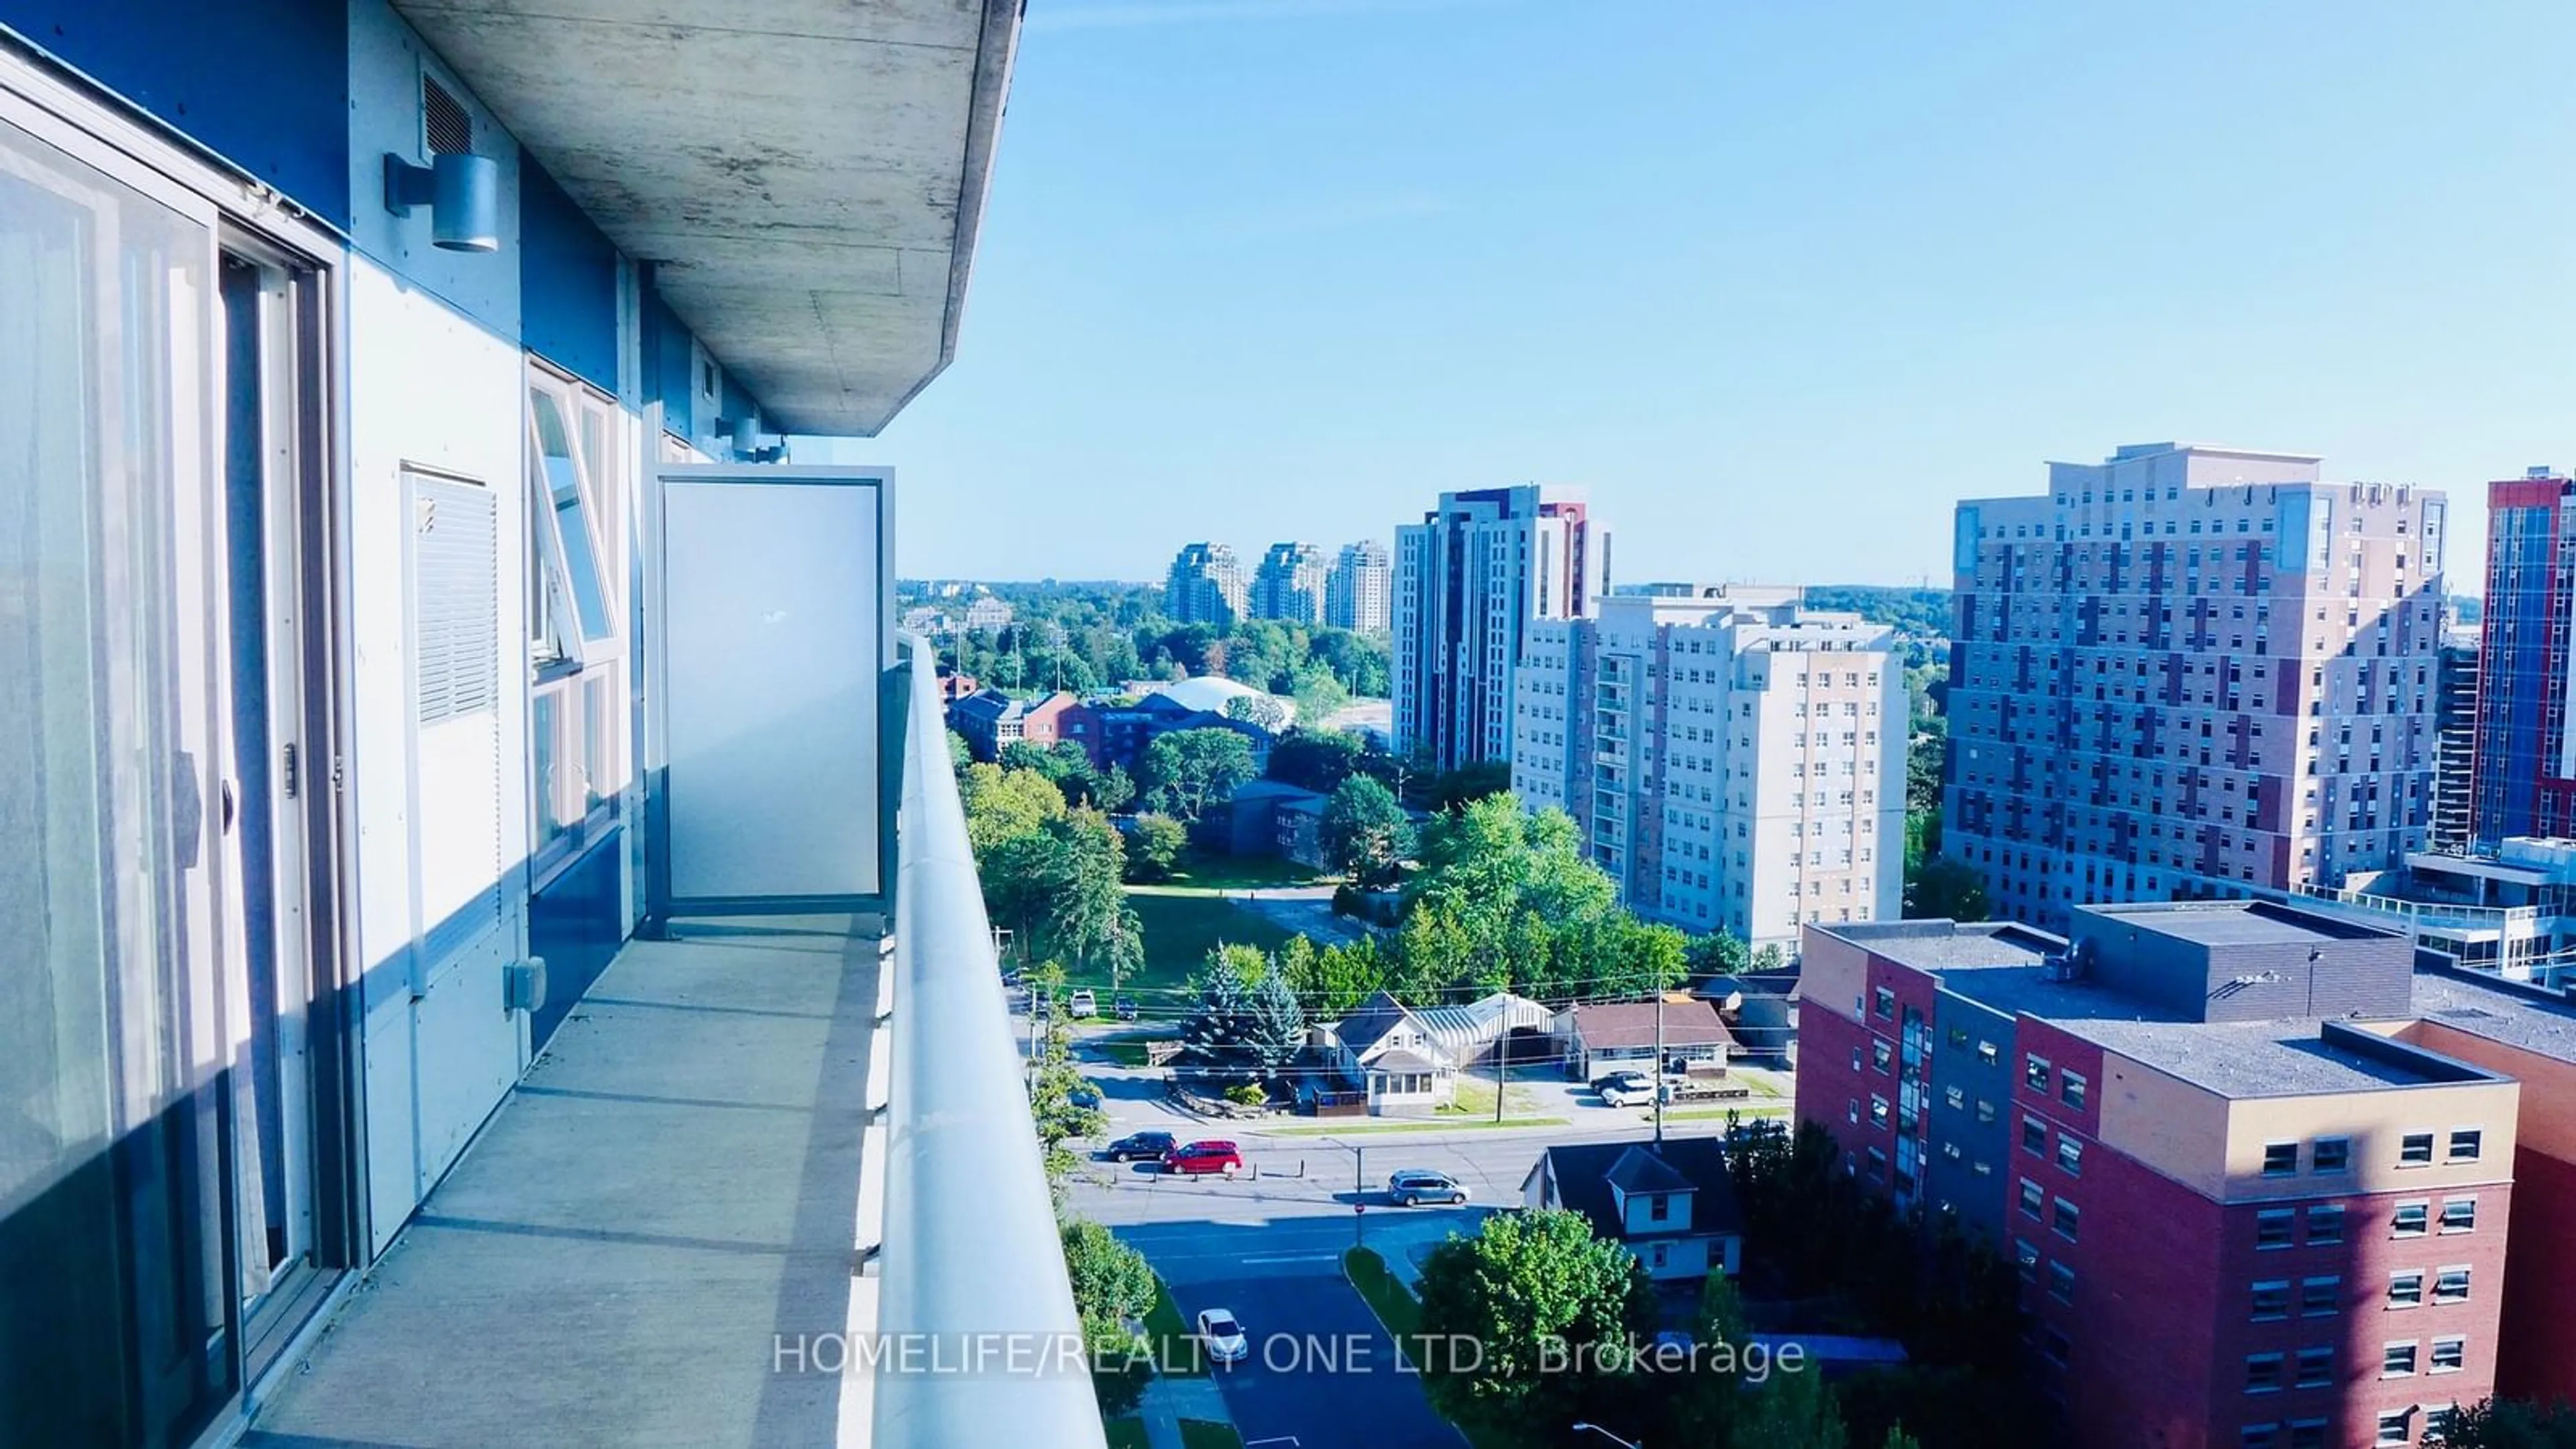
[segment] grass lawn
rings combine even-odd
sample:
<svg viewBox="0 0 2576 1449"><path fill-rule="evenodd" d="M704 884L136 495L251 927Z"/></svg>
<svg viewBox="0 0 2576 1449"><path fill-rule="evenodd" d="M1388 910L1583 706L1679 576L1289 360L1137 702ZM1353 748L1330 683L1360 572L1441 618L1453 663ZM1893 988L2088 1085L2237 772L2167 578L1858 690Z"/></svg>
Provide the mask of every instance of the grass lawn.
<svg viewBox="0 0 2576 1449"><path fill-rule="evenodd" d="M1193 1419L1181 1419L1178 1424L1184 1449L1243 1449L1244 1441L1239 1432L1231 1424Z"/></svg>
<svg viewBox="0 0 2576 1449"><path fill-rule="evenodd" d="M1137 913L1144 937L1145 965L1141 974L1124 984L1142 991L1173 991L1202 969L1209 951L1220 943L1246 944L1270 952L1286 942L1292 934L1264 918L1207 893L1178 892L1163 888L1129 888L1128 901ZM1105 973L1077 973L1071 979L1097 987L1107 986ZM1173 1005L1168 999L1155 1005Z"/></svg>
<svg viewBox="0 0 2576 1449"><path fill-rule="evenodd" d="M1560 1117L1515 1117L1498 1124L1489 1117L1480 1119L1460 1116L1441 1116L1432 1118L1399 1122L1375 1122L1358 1125L1331 1125L1266 1129L1271 1136L1306 1136L1310 1137L1417 1132L1478 1130L1568 1126L1570 1120ZM1667 1113L1667 1121L1672 1120L1674 1114Z"/></svg>
<svg viewBox="0 0 2576 1449"><path fill-rule="evenodd" d="M1667 1123L1678 1121L1723 1121L1734 1111L1745 1120L1787 1116L1793 1108L1785 1101L1775 1098L1767 1101L1757 1098L1732 1108L1707 1108L1676 1110L1668 1109L1663 1116ZM1640 1112L1641 1119L1651 1121L1651 1113Z"/></svg>
<svg viewBox="0 0 2576 1449"><path fill-rule="evenodd" d="M1462 1074L1457 1078L1454 1104L1439 1110L1443 1117L1476 1117L1488 1119L1493 1118L1496 1102L1496 1087L1494 1083ZM1506 1086L1506 1110L1513 1114L1528 1113L1536 1108L1535 1095L1518 1086Z"/></svg>
<svg viewBox="0 0 2576 1449"><path fill-rule="evenodd" d="M1149 1441L1143 1420L1139 1417L1124 1417L1106 1421L1105 1425L1107 1449L1148 1449Z"/></svg>
<svg viewBox="0 0 2576 1449"><path fill-rule="evenodd" d="M1338 877L1322 874L1300 864L1278 857L1216 855L1191 859L1171 878L1168 887L1204 891L1299 886L1334 882Z"/></svg>
<svg viewBox="0 0 2576 1449"><path fill-rule="evenodd" d="M1166 1284L1157 1276L1155 1297L1146 1315L1145 1331L1153 1346L1156 1372L1178 1377L1200 1377L1206 1374L1206 1366L1201 1357L1200 1346L1190 1326L1180 1313Z"/></svg>
<svg viewBox="0 0 2576 1449"><path fill-rule="evenodd" d="M1127 1038L1107 1041L1092 1041L1085 1044L1087 1049L1102 1059L1122 1066L1139 1068L1147 1066L1147 1038Z"/></svg>

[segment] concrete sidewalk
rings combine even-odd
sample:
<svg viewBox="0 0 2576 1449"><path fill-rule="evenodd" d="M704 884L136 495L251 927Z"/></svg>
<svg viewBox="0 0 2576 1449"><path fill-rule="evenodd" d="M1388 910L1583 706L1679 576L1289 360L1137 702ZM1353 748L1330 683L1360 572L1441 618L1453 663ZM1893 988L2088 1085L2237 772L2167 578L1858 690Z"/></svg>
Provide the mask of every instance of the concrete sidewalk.
<svg viewBox="0 0 2576 1449"><path fill-rule="evenodd" d="M1233 1420L1219 1386L1210 1378L1158 1375L1147 1384L1140 1408L1150 1449L1184 1449L1179 1422L1188 1419L1231 1424Z"/></svg>
<svg viewBox="0 0 2576 1449"><path fill-rule="evenodd" d="M246 1446L552 1445L831 1446L841 1437L842 1375L779 1369L780 1347L844 1332L852 1300L862 1124L877 997L880 946L840 919L680 924L678 941L630 943L595 986L282 1390L258 1409Z"/></svg>

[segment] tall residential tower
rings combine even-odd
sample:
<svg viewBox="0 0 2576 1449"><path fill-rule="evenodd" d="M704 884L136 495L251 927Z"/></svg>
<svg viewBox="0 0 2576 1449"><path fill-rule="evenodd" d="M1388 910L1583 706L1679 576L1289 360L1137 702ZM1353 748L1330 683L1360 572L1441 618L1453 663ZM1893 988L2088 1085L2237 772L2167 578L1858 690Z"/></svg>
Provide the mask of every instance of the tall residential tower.
<svg viewBox="0 0 2576 1449"><path fill-rule="evenodd" d="M1390 627L1392 559L1385 541L1368 539L1343 546L1328 572L1325 586L1325 622L1328 626L1362 633L1385 633Z"/></svg>
<svg viewBox="0 0 2576 1449"><path fill-rule="evenodd" d="M2052 463L2047 494L1961 502L1956 512L1954 629L1944 849L1982 872L1998 914L2056 929L2079 904L2302 890L2393 865L2426 842L2434 777L2444 495L2402 485L2322 483L2316 457L2154 443L2122 448L2102 465Z"/></svg>
<svg viewBox="0 0 2576 1449"><path fill-rule="evenodd" d="M1795 947L1801 923L1894 920L1902 909L1907 701L1892 630L1849 614L1806 610L1794 588L1663 588L1601 599L1597 618L1534 621L1528 626L1516 686L1513 788L1528 807L1562 806L1577 818L1593 859L1617 881L1631 910L1701 932L1722 928L1756 943Z"/></svg>
<svg viewBox="0 0 2576 1449"><path fill-rule="evenodd" d="M1249 591L1249 610L1252 617L1311 625L1322 621L1325 591L1325 562L1321 549L1311 543L1283 542L1270 546L1256 572Z"/></svg>
<svg viewBox="0 0 2576 1449"><path fill-rule="evenodd" d="M2570 626L2576 614L2576 484L2545 469L2532 469L2529 477L2489 484L2489 530L2482 648L2478 678L2472 818L2476 840L2491 846L2505 837L2576 835L2576 731L2570 731Z"/></svg>
<svg viewBox="0 0 2576 1449"><path fill-rule="evenodd" d="M1247 585L1234 550L1227 544L1202 542L1185 545L1173 562L1167 580L1163 611L1177 623L1209 623L1225 629L1243 617L1247 606Z"/></svg>
<svg viewBox="0 0 2576 1449"><path fill-rule="evenodd" d="M1523 486L1444 493L1421 524L1398 527L1396 542L1393 651L1394 729L1399 750L1424 749L1437 769L1508 758L1512 742L1515 675L1525 628L1530 621L1588 616L1610 583L1609 531L1589 518L1586 503L1571 490Z"/></svg>

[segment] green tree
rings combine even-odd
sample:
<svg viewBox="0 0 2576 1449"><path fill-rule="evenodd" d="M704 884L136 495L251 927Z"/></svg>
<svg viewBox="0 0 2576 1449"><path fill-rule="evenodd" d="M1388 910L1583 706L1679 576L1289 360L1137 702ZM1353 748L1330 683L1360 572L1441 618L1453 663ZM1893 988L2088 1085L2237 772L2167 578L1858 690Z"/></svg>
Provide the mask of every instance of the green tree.
<svg viewBox="0 0 2576 1449"><path fill-rule="evenodd" d="M1733 1449L1849 1449L1849 1441L1834 1394L1813 1367L1796 1372L1775 1372L1752 1394L1739 1419L1732 1440Z"/></svg>
<svg viewBox="0 0 2576 1449"><path fill-rule="evenodd" d="M1890 1427L1882 1443L1882 1449L1923 1449L1922 1443L1905 1430L1901 1424Z"/></svg>
<svg viewBox="0 0 2576 1449"><path fill-rule="evenodd" d="M1044 908L1036 921L1035 950L1110 974L1113 987L1144 963L1142 924L1122 891L1124 846L1118 833L1100 813L1083 809L1047 825L1046 831L1062 848L1026 866L1024 891Z"/></svg>
<svg viewBox="0 0 2576 1449"><path fill-rule="evenodd" d="M2422 1441L2430 1449L2576 1449L2576 1408L2563 1403L2547 1408L2525 1401L2493 1398L2455 1411L2448 1427L2431 1430Z"/></svg>
<svg viewBox="0 0 2576 1449"><path fill-rule="evenodd" d="M1751 965L1751 951L1746 940L1728 931L1721 930L1691 939L1685 954L1689 973L1694 978L1711 978L1741 975Z"/></svg>
<svg viewBox="0 0 2576 1449"><path fill-rule="evenodd" d="M1291 694L1298 721L1308 729L1324 729L1330 719L1349 704L1350 693L1327 665L1313 663L1294 671Z"/></svg>
<svg viewBox="0 0 2576 1449"><path fill-rule="evenodd" d="M1392 963L1371 935L1348 943L1337 943L1318 950L1308 938L1298 935L1281 947L1274 965L1315 1018L1329 1020L1345 1015L1374 993L1389 986Z"/></svg>
<svg viewBox="0 0 2576 1449"><path fill-rule="evenodd" d="M1127 839L1127 876L1133 882L1150 883L1168 880L1175 872L1187 844L1187 829L1170 816L1149 812L1137 816Z"/></svg>
<svg viewBox="0 0 2576 1449"><path fill-rule="evenodd" d="M1083 1316L1130 1322L1143 1319L1155 1299L1156 1279L1144 1256L1097 1222L1074 1218L1061 1224L1060 1235L1074 1301Z"/></svg>
<svg viewBox="0 0 2576 1449"><path fill-rule="evenodd" d="M1211 952L1207 969L1196 982L1197 1000L1182 1024L1181 1037L1185 1049L1194 1060L1208 1066L1225 1067L1241 1064L1249 1035L1253 982L1268 973L1266 958L1254 947L1222 944Z"/></svg>
<svg viewBox="0 0 2576 1449"><path fill-rule="evenodd" d="M1982 875L1970 864L1950 856L1932 856L1907 878L1904 895L1904 916L1910 919L1946 918L1966 922L1987 920L1989 905Z"/></svg>
<svg viewBox="0 0 2576 1449"><path fill-rule="evenodd" d="M1092 804L1104 813L1117 814L1124 810L1135 798L1136 790L1132 780L1122 767L1113 764L1104 771L1098 772L1091 784Z"/></svg>
<svg viewBox="0 0 2576 1449"><path fill-rule="evenodd" d="M1267 1077L1275 1077L1285 1071L1304 1042L1307 1020L1291 985L1280 970L1267 970L1251 992L1242 1017L1241 1044L1254 1066Z"/></svg>
<svg viewBox="0 0 2576 1449"><path fill-rule="evenodd" d="M961 802L967 821L969 840L981 862L984 853L1002 841L1034 833L1049 821L1062 818L1067 807L1061 790L1041 775L1029 770L1006 770L998 764L978 762L969 765L960 779Z"/></svg>
<svg viewBox="0 0 2576 1449"><path fill-rule="evenodd" d="M1301 714L1302 723L1275 742L1267 759L1267 777L1319 793L1329 794L1346 779L1361 771L1370 757L1366 738L1356 733L1323 729L1313 717Z"/></svg>
<svg viewBox="0 0 2576 1449"><path fill-rule="evenodd" d="M1140 783L1149 806L1187 822L1195 823L1209 806L1229 798L1236 788L1256 777L1249 741L1241 732L1221 726L1168 732L1153 739L1140 761Z"/></svg>
<svg viewBox="0 0 2576 1449"><path fill-rule="evenodd" d="M1142 1255L1098 1223L1071 1218L1060 1225L1061 1245L1092 1368L1095 1394L1104 1413L1114 1415L1132 1411L1140 1400L1150 1372L1150 1350L1142 1346L1141 1323L1154 1301L1157 1280Z"/></svg>
<svg viewBox="0 0 2576 1449"><path fill-rule="evenodd" d="M1264 694L1245 696L1237 696L1226 701L1223 712L1226 717L1254 725L1267 733L1275 735L1285 729L1290 714L1277 698Z"/></svg>
<svg viewBox="0 0 2576 1449"><path fill-rule="evenodd" d="M953 729L945 731L952 772L962 772L973 760L971 747L963 735Z"/></svg>
<svg viewBox="0 0 2576 1449"><path fill-rule="evenodd" d="M1399 863L1412 848L1412 831L1403 810L1390 789L1369 775L1353 774L1342 780L1331 792L1320 822L1321 844L1329 863L1364 887L1384 885L1396 879Z"/></svg>
<svg viewBox="0 0 2576 1449"><path fill-rule="evenodd" d="M1468 1365L1428 1354L1423 1385L1435 1409L1467 1431L1470 1437L1518 1438L1532 1424L1561 1424L1604 1415L1631 1391L1635 1375L1625 1350L1654 1330L1654 1299L1643 1269L1621 1245L1597 1238L1583 1215L1555 1208L1490 1217L1476 1237L1451 1236L1422 1261L1419 1331L1438 1341L1480 1344L1480 1361Z"/></svg>

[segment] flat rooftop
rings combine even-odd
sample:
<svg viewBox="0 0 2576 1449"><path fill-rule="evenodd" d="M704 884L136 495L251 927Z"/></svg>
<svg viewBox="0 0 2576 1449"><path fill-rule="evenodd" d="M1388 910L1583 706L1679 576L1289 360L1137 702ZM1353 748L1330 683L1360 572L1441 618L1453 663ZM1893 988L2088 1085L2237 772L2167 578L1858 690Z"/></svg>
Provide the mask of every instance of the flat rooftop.
<svg viewBox="0 0 2576 1449"><path fill-rule="evenodd" d="M1952 991L2009 1015L2029 1013L2072 1035L2230 1099L2322 1095L2419 1086L2460 1080L2460 1074L2408 1063L2402 1048L2388 1055L2368 1054L2327 1042L2318 1018L2208 1023L2160 1011L2152 1005L2092 983L2051 981L2042 968L1971 971L1946 982Z"/></svg>
<svg viewBox="0 0 2576 1449"><path fill-rule="evenodd" d="M2264 945L2316 945L2400 934L2266 901L2216 901L2087 906L2079 913L2212 948Z"/></svg>
<svg viewBox="0 0 2576 1449"><path fill-rule="evenodd" d="M2415 1013L2421 1019L2562 1062L2576 1064L2576 1003L2545 988L2462 970L2420 971L2414 978Z"/></svg>
<svg viewBox="0 0 2576 1449"><path fill-rule="evenodd" d="M1903 966L1934 972L2039 966L2049 954L2066 949L2064 939L2036 929L2005 922L1960 923L1942 919L1930 919L1834 926L1827 933Z"/></svg>

